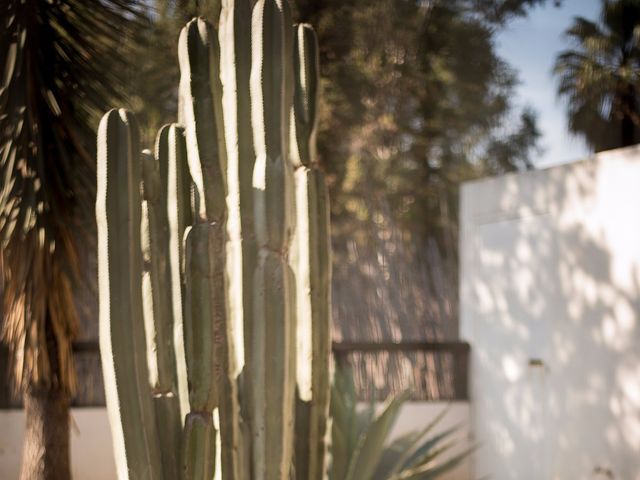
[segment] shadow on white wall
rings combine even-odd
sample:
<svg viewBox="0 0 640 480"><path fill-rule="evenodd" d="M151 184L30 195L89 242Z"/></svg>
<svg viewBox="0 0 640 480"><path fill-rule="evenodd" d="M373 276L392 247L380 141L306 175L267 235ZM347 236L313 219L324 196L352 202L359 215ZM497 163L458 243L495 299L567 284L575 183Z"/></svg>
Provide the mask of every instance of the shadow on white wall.
<svg viewBox="0 0 640 480"><path fill-rule="evenodd" d="M473 429L481 447L476 456L474 476L490 475L494 479L542 480L547 479L640 479L640 241L640 149L632 148L599 154L597 158L569 165L477 182L465 186L462 193L461 288L461 333L472 345L471 377Z"/></svg>

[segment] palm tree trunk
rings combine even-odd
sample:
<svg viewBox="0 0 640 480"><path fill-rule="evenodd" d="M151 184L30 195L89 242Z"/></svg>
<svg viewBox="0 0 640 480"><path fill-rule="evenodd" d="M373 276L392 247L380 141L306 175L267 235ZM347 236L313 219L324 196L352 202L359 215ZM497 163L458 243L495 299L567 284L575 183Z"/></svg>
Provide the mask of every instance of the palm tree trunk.
<svg viewBox="0 0 640 480"><path fill-rule="evenodd" d="M26 426L23 451L20 480L71 480L70 453L70 419L69 415L71 398L70 393L64 386L59 385L56 379L60 378L60 368L58 360L58 345L51 324L51 318L47 314L45 323L46 347L42 353L48 355L52 381L48 387L35 385L27 386L23 394L24 404L26 415Z"/></svg>
<svg viewBox="0 0 640 480"><path fill-rule="evenodd" d="M636 144L636 141L634 115L637 109L635 87L631 84L627 84L622 99L622 104L623 112L621 126L621 146L625 147Z"/></svg>
<svg viewBox="0 0 640 480"><path fill-rule="evenodd" d="M48 389L29 389L24 395L24 405L26 413L26 427L20 480L67 480L71 479L70 460L70 450L69 411L70 401L69 394L57 388Z"/></svg>
<svg viewBox="0 0 640 480"><path fill-rule="evenodd" d="M625 114L622 119L621 134L621 146L626 147L634 144L635 143L634 139L635 135L635 128L634 123L631 117L627 114Z"/></svg>

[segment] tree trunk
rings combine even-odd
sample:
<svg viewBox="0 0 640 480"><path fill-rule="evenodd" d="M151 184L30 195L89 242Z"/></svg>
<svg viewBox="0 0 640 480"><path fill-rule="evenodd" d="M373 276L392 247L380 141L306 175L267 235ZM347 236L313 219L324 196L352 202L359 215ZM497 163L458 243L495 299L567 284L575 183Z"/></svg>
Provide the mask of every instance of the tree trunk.
<svg viewBox="0 0 640 480"><path fill-rule="evenodd" d="M627 84L624 89L624 92L622 96L622 107L623 111L621 129L621 146L625 147L633 145L636 143L635 127L634 115L637 115L637 111L635 87L631 84Z"/></svg>
<svg viewBox="0 0 640 480"><path fill-rule="evenodd" d="M623 116L621 130L621 146L624 147L630 146L635 144L635 126L633 120L630 115L625 113Z"/></svg>
<svg viewBox="0 0 640 480"><path fill-rule="evenodd" d="M71 479L70 460L70 444L69 415L70 399L68 393L64 392L57 388L53 387L49 389L29 389L24 395L24 406L26 413L26 428L23 449L22 463L20 480L67 480Z"/></svg>

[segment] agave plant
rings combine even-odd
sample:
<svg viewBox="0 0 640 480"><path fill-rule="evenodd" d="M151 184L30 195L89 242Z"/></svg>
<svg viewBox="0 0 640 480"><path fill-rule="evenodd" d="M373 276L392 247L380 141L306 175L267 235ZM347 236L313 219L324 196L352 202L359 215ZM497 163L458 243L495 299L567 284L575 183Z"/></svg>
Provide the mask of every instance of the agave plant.
<svg viewBox="0 0 640 480"><path fill-rule="evenodd" d="M389 436L402 406L409 398L409 391L389 398L379 410L373 403L366 408L359 408L355 385L351 373L346 370L337 370L331 394L332 440L332 463L330 473L330 480L431 480L438 479L455 468L470 455L474 447L465 448L462 452L452 453L459 441L455 438L461 427L460 425L438 431L437 427L448 412L448 406L441 412L422 430L409 432L389 442Z"/></svg>

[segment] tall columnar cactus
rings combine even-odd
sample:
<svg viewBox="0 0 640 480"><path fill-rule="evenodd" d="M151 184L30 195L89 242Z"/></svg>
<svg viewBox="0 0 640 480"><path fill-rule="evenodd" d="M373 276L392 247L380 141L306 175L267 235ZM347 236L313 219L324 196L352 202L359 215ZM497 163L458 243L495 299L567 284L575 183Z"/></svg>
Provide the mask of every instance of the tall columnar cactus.
<svg viewBox="0 0 640 480"><path fill-rule="evenodd" d="M105 382L119 478L254 480L282 480L325 479L329 332L329 254L326 188L313 154L305 154L300 145L313 145L317 87L315 39L307 26L292 30L288 0L258 0L251 11L252 0L223 0L218 31L201 18L190 21L181 33L179 42L181 117L183 126L167 125L158 133L155 155L139 154L136 125L130 113L114 110L105 115L99 131L99 195L96 209L100 230L100 323Z"/></svg>
<svg viewBox="0 0 640 480"><path fill-rule="evenodd" d="M176 363L173 340L174 317L172 296L163 291L165 286L171 284L171 275L169 259L170 240L167 210L167 164L161 161L145 150L142 154L143 192L141 232L143 261L142 294L149 382L153 396L157 429L162 451L166 452L162 457L163 470L175 478L178 474L180 443L180 437L182 426L179 404Z"/></svg>
<svg viewBox="0 0 640 480"><path fill-rule="evenodd" d="M220 73L223 89L223 106L225 137L227 152L227 197L228 215L227 228L228 238L227 253L228 297L230 317L240 324L236 331L236 361L239 370L244 369L242 382L248 386L238 385L244 391L240 398L240 406L246 424L250 422L250 386L251 376L248 371L250 363L251 343L250 335L253 316L253 278L257 263L257 247L254 227L252 174L255 158L251 120L250 82L251 60L251 0L223 0L219 26L219 38L221 47Z"/></svg>
<svg viewBox="0 0 640 480"><path fill-rule="evenodd" d="M124 110L112 110L103 117L98 130L97 185L96 215L98 230L100 345L106 396L119 478L161 479L159 440L156 429L147 365L141 287L142 274L141 229L141 205L140 186L142 170L140 159L138 126L132 114Z"/></svg>
<svg viewBox="0 0 640 480"><path fill-rule="evenodd" d="M184 348L183 305L184 293L184 281L181 273L184 262L184 253L183 240L186 227L192 224L191 201L191 178L188 167L185 134L184 129L176 124L170 124L162 127L158 133L155 146L155 154L159 167L163 189L166 199L162 204L168 218L168 252L167 259L169 263L170 281L168 290L166 284L155 291L155 295L171 297L174 357L177 377L174 394L179 399L181 426L189 408L185 353Z"/></svg>
<svg viewBox="0 0 640 480"><path fill-rule="evenodd" d="M202 291L206 288L209 296L196 297L186 289L191 315L186 315L185 336L187 344L187 364L191 389L190 398L194 397L198 389L210 383L207 392L214 394L213 387L218 386L217 393L211 397L211 401L192 406L192 411L212 413L214 407L218 407L220 420L221 462L223 477L230 479L239 478L243 465L240 445L242 432L238 399L238 383L243 360L237 357L237 339L242 337L243 326L242 319L228 315L225 269L226 251L226 152L222 105L222 88L220 78L220 50L217 33L203 19L195 19L188 23L180 35L179 47L181 70L181 89L183 93L189 163L196 188L198 223L187 237L187 248L193 236L192 251L205 252L207 256L197 255L187 266L187 282L189 286L189 273L195 274L196 263L205 263ZM203 373L202 377L193 378L189 372L196 372L203 363L211 362L211 370ZM201 345L201 349L191 350L194 345ZM195 314L200 305L203 310ZM212 304L205 306L207 300Z"/></svg>
<svg viewBox="0 0 640 480"><path fill-rule="evenodd" d="M255 229L259 250L258 265L255 274L251 356L252 438L253 479L288 479L292 459L293 435L293 405L295 386L293 374L294 362L292 351L295 344L295 327L292 309L293 290L292 273L286 259L290 239L288 201L290 183L287 179L288 160L286 156L287 118L286 77L287 73L286 38L290 25L285 23L286 3L276 0L259 0L254 7L252 33L253 37L251 81L252 120L256 157L253 176Z"/></svg>
<svg viewBox="0 0 640 480"><path fill-rule="evenodd" d="M330 362L330 312L328 308L330 291L330 251L328 201L327 189L323 173L318 168L315 143L317 123L317 109L319 89L318 50L316 35L309 25L303 24L296 26L294 40L294 60L295 86L294 102L291 110L290 157L295 168L295 202L297 214L295 235L292 243L291 260L296 280L297 330L296 472L298 479L313 480L322 479L326 473L327 446L325 441L329 411L330 387L328 371Z"/></svg>

